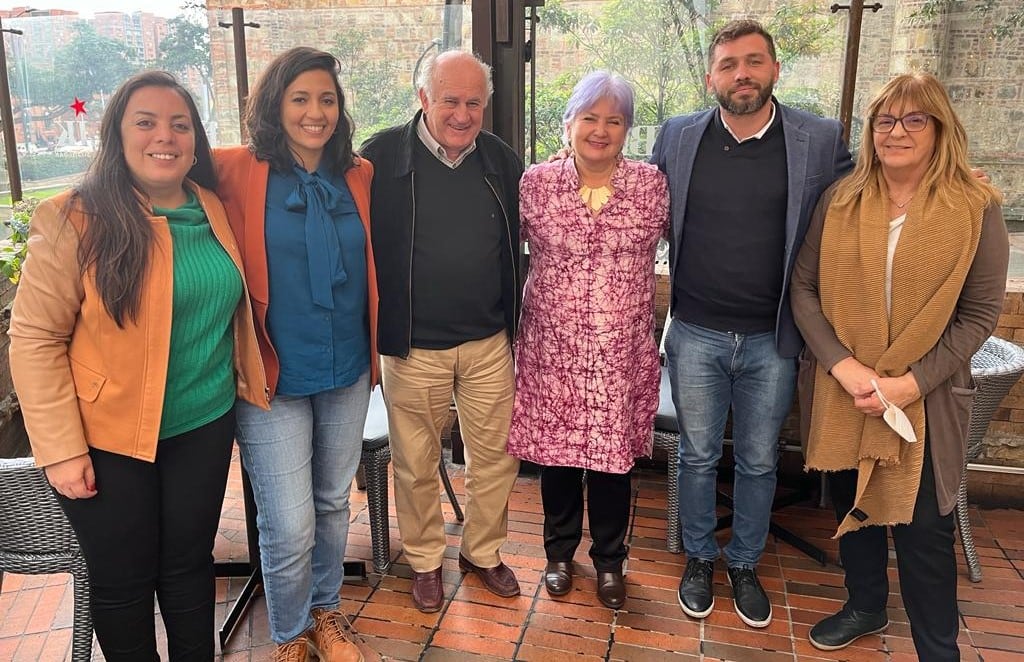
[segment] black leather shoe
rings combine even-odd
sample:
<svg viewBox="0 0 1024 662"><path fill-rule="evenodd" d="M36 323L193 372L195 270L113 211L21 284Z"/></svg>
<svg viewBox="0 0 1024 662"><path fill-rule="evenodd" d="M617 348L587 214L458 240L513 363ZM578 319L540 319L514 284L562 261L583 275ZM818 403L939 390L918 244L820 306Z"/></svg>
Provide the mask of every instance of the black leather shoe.
<svg viewBox="0 0 1024 662"><path fill-rule="evenodd" d="M876 612L866 612L853 610L845 606L840 612L824 619L811 628L809 635L809 639L813 646L822 650L836 650L844 648L862 636L881 632L886 629L889 623L886 611Z"/></svg>
<svg viewBox="0 0 1024 662"><path fill-rule="evenodd" d="M714 561L693 558L689 559L678 589L678 601L683 611L689 616L702 619L710 614L714 606L713 583Z"/></svg>
<svg viewBox="0 0 1024 662"><path fill-rule="evenodd" d="M621 571L609 572L598 571L597 576L597 594L600 601L603 605L611 609L618 609L623 606L626 596L626 592L623 575Z"/></svg>
<svg viewBox="0 0 1024 662"><path fill-rule="evenodd" d="M561 596L566 594L572 589L573 571L573 566L572 561L548 561L544 576L544 584L547 591L550 595L557 596Z"/></svg>
<svg viewBox="0 0 1024 662"><path fill-rule="evenodd" d="M729 567L727 573L733 593L734 607L736 612L744 623L751 627L760 628L768 626L772 619L772 609L771 604L757 577L755 570L751 568L737 567Z"/></svg>

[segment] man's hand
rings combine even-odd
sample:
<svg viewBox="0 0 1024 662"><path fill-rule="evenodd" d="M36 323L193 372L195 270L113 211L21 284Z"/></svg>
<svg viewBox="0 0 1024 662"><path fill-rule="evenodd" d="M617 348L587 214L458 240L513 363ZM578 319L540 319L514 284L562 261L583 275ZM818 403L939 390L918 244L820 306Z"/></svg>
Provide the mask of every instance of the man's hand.
<svg viewBox="0 0 1024 662"><path fill-rule="evenodd" d="M45 467L44 472L49 482L58 493L69 499L93 498L97 493L95 476L90 456L86 454Z"/></svg>
<svg viewBox="0 0 1024 662"><path fill-rule="evenodd" d="M984 169L980 168L972 168L971 171L974 176L975 177L985 183L991 183L990 178Z"/></svg>
<svg viewBox="0 0 1024 662"><path fill-rule="evenodd" d="M573 152L568 147L564 147L559 150L548 157L545 162L549 163L557 160L561 160L571 158Z"/></svg>

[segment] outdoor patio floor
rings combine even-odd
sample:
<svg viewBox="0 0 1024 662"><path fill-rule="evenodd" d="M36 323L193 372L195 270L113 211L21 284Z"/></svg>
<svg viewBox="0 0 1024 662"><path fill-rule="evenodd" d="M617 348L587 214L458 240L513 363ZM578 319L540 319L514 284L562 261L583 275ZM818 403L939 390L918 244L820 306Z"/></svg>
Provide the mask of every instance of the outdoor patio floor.
<svg viewBox="0 0 1024 662"><path fill-rule="evenodd" d="M890 625L885 634L866 637L845 650L827 654L812 647L806 637L811 624L840 607L845 596L840 569L831 563L826 568L771 536L758 572L774 606L774 621L762 631L746 627L734 612L723 564L717 564L715 612L702 622L685 617L677 604L676 589L685 558L665 551L665 474L646 468L634 473L635 505L626 580L629 595L624 609L615 612L600 605L595 594L595 573L587 555L587 535L577 555L577 577L573 591L563 598L549 597L540 578L545 564L541 535L542 514L537 478L520 476L511 499L508 538L502 559L518 573L523 595L513 599L497 598L485 590L476 576L459 574L457 559L461 529L445 501L449 545L444 563L445 603L440 613L422 614L411 605L411 569L405 564L392 503L390 534L394 564L385 576L370 573L368 579L345 584L342 606L369 645L388 659L456 661L507 660L732 660L744 662L835 660L907 662L916 659L898 589L894 562L891 566ZM962 558L960 566L961 653L965 661L1003 662L1024 659L1024 522L1021 510L971 510L974 534L983 563L984 579L979 585L968 582ZM69 575L25 576L7 574L0 595L0 661L68 660L72 617L72 589ZM215 553L217 560L245 560L247 556L241 485L236 452ZM219 660L270 660L274 646L269 637L263 597L257 598ZM810 502L778 511L775 521L820 546L835 560L834 519L830 511ZM370 569L371 551L365 493L353 490L349 560L365 560ZM218 625L244 584L243 578L217 580ZM463 467L450 465L455 490L464 500ZM94 644L94 660L104 659Z"/></svg>

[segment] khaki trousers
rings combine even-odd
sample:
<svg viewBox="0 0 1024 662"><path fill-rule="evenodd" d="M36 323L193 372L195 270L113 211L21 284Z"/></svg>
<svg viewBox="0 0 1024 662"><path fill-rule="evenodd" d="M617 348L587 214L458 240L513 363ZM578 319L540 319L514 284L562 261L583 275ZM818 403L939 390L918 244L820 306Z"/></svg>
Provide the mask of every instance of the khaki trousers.
<svg viewBox="0 0 1024 662"><path fill-rule="evenodd" d="M438 469L441 453L440 433L454 395L466 453L466 515L460 551L469 561L481 567L496 567L501 561L499 550L507 536L507 503L518 472L519 460L507 454L506 448L514 396L514 368L507 334L503 331L488 338L469 342L444 350L411 349L407 360L392 356L382 356L384 396L387 407L395 484L396 513L406 559L415 572L428 572L441 567L446 545Z"/></svg>

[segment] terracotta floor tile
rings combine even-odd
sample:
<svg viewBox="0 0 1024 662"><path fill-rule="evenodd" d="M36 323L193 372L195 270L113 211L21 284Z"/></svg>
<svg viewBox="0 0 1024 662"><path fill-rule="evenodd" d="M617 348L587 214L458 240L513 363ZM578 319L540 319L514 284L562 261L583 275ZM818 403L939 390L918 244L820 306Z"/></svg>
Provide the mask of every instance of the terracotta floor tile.
<svg viewBox="0 0 1024 662"><path fill-rule="evenodd" d="M613 643L608 660L621 660L627 662L695 662L701 659L700 654L666 651L617 642Z"/></svg>
<svg viewBox="0 0 1024 662"><path fill-rule="evenodd" d="M517 626L507 625L486 620L455 615L448 611L438 626L441 631L475 635L505 641L517 641L521 628Z"/></svg>
<svg viewBox="0 0 1024 662"><path fill-rule="evenodd" d="M486 655L502 659L511 659L516 647L515 642L499 640L462 633L441 630L437 632L431 641L431 646L456 651L461 651Z"/></svg>
<svg viewBox="0 0 1024 662"><path fill-rule="evenodd" d="M683 636L672 633L645 631L624 627L615 629L615 640L621 643L653 648L666 651L693 653L700 652L700 640L692 637Z"/></svg>
<svg viewBox="0 0 1024 662"><path fill-rule="evenodd" d="M592 639L547 631L540 629L528 629L524 633L522 642L525 644L558 650L564 650L592 656L604 656L608 647L608 639Z"/></svg>
<svg viewBox="0 0 1024 662"><path fill-rule="evenodd" d="M577 551L575 587L566 597L549 597L541 582L546 562L541 534L543 518L537 477L521 476L512 495L508 539L500 554L520 580L522 595L507 600L490 594L475 575L461 575L457 561L462 532L447 501L443 502L447 543L443 565L445 604L438 614L423 614L413 607L410 594L412 573L402 553L390 485L390 537L393 564L388 574L347 581L342 590L342 608L369 646L391 659L421 662L487 662L512 659L541 662L619 660L634 662L688 661L805 662L849 660L853 662L909 662L916 659L900 594L894 556L890 555L889 628L884 636L866 636L843 651L827 652L814 649L806 638L811 625L839 609L846 597L840 568L835 565L834 517L830 511L803 503L775 513L772 518L823 549L832 561L825 567L770 535L758 572L773 604L774 622L759 631L745 626L735 613L723 563L715 564L715 611L704 621L688 618L678 606L676 591L687 558L665 550L666 495L663 471L636 470L635 520L626 569L627 603L617 612L601 606L596 596L596 572L588 555L589 532ZM964 560L958 546L960 606L964 625L959 642L964 662L1007 662L1024 659L1024 567L1024 519L1019 510L970 510L984 575L980 585L967 581ZM68 660L73 616L73 588L69 575L27 576L6 574L0 594L0 660ZM255 598L218 662L270 662L275 646L270 639L264 598ZM248 552L236 453L215 550L218 560L247 560ZM372 551L365 494L353 491L348 557L369 564ZM217 627L243 586L246 578L223 578L217 581ZM463 468L452 464L448 469L461 504L465 504ZM730 534L725 530L716 537L724 545ZM162 624L157 624L160 640L165 641ZM97 647L94 662L104 660Z"/></svg>
<svg viewBox="0 0 1024 662"><path fill-rule="evenodd" d="M536 628L551 632L565 634L592 639L601 639L606 640L610 638L613 626L609 623L603 623L552 615L553 614L535 613L529 618L528 628Z"/></svg>
<svg viewBox="0 0 1024 662"><path fill-rule="evenodd" d="M586 655L574 652L524 644L520 646L517 652L516 660L523 662L551 662L554 660L570 660L573 662L603 662L606 658L602 655Z"/></svg>
<svg viewBox="0 0 1024 662"><path fill-rule="evenodd" d="M704 641L703 651L706 655L718 657L725 660L734 660L746 662L790 662L795 658L791 652L769 651L726 643Z"/></svg>

